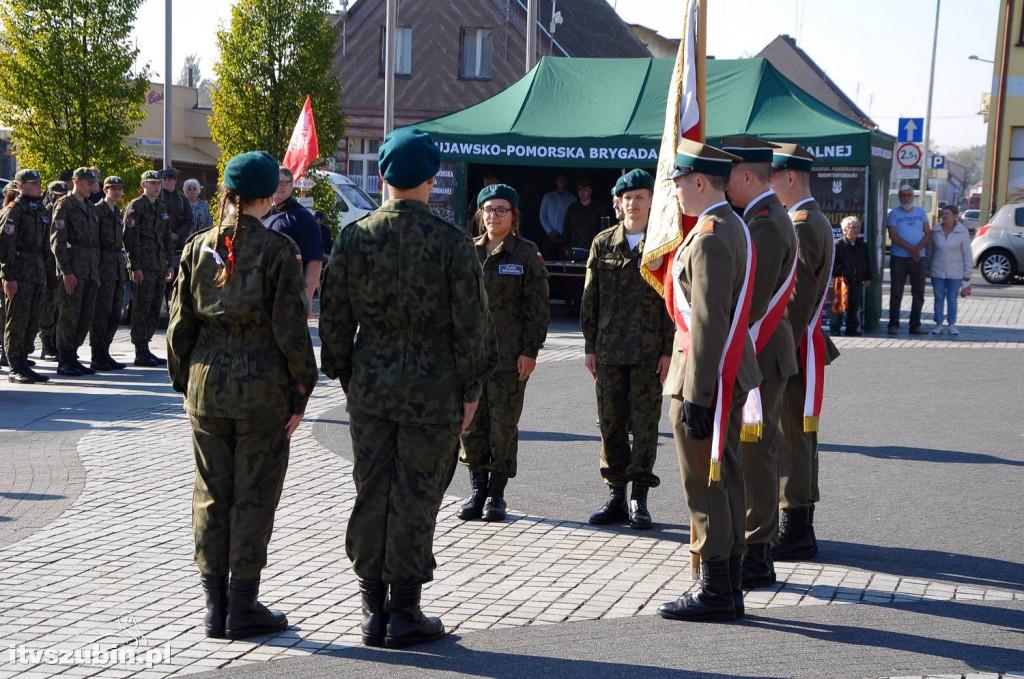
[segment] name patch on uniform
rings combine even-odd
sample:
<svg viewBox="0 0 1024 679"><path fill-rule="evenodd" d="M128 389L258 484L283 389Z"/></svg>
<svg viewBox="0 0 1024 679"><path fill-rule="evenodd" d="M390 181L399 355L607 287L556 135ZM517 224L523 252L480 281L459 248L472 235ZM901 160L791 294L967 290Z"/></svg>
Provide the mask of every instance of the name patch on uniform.
<svg viewBox="0 0 1024 679"><path fill-rule="evenodd" d="M136 223L134 218L129 217L126 221L125 223L125 227L129 229L131 229L135 227Z"/></svg>
<svg viewBox="0 0 1024 679"><path fill-rule="evenodd" d="M15 230L15 222L13 219L9 219L3 227L3 231L5 235L10 235L14 234Z"/></svg>
<svg viewBox="0 0 1024 679"><path fill-rule="evenodd" d="M520 276L524 274L524 270L521 265L513 264L503 264L498 266L498 270L499 275L507 275Z"/></svg>

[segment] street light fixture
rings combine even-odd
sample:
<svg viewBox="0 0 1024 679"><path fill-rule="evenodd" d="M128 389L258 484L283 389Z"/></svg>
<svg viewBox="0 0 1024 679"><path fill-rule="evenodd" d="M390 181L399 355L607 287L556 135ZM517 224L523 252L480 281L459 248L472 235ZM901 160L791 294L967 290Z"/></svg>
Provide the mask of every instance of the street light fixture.
<svg viewBox="0 0 1024 679"><path fill-rule="evenodd" d="M994 61L982 58L977 55L970 55L967 59L972 60L979 61L991 64L994 64Z"/></svg>
<svg viewBox="0 0 1024 679"><path fill-rule="evenodd" d="M554 36L558 26L564 23L563 17L561 12L556 10L557 0L552 0L552 15L549 27L549 55L550 57L553 53Z"/></svg>

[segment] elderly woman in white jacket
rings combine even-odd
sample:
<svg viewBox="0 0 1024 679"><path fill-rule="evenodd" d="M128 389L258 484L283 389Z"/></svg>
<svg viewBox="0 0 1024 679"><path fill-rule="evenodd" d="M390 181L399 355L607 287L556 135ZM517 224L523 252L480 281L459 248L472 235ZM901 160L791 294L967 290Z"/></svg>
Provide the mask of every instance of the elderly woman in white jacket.
<svg viewBox="0 0 1024 679"><path fill-rule="evenodd" d="M934 318L936 325L931 334L941 334L960 335L956 325L957 317L957 303L962 283L970 280L973 267L970 245L970 236L968 230L958 219L958 209L954 206L947 206L941 209L940 224L932 229L932 237L928 245L928 252L930 263L929 271L934 293ZM944 319L948 322L948 326L943 326Z"/></svg>

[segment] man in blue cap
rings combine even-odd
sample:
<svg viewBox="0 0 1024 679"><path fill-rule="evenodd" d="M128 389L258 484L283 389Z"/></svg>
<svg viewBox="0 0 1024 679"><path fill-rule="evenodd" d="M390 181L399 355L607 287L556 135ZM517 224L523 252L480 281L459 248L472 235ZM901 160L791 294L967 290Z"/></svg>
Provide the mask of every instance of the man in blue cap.
<svg viewBox="0 0 1024 679"><path fill-rule="evenodd" d="M459 437L474 417L484 382L498 364L497 342L483 284L483 274L474 245L465 231L432 214L427 204L440 166L440 152L427 133L406 127L389 134L380 148L378 165L389 199L375 212L345 228L336 240L322 288L320 327L322 371L330 378L338 378L347 396L354 459L353 476L358 495L347 528L346 549L359 580L363 611L362 634L365 645L400 648L441 638L445 628L439 619L425 617L420 608L421 587L434 577L433 537L439 505L456 469Z"/></svg>
<svg viewBox="0 0 1024 679"><path fill-rule="evenodd" d="M661 410L661 384L666 377L671 357L674 328L660 296L641 276L640 265L653 194L654 178L644 170L636 169L619 178L615 186L615 194L623 204L624 218L619 224L598 234L591 245L581 305L581 324L585 340L585 365L595 379L602 442L600 467L602 477L610 492L609 500L589 518L589 523L599 525L628 522L633 529L648 529L652 524L647 505L648 490L661 482L653 471L656 459L658 428ZM626 486L631 481L632 486L630 501L626 501Z"/></svg>

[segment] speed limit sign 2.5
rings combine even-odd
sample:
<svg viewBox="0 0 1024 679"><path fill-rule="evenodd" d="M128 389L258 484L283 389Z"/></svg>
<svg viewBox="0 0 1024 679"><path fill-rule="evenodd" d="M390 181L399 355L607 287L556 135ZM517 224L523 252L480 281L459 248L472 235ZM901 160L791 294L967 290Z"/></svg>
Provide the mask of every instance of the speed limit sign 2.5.
<svg viewBox="0 0 1024 679"><path fill-rule="evenodd" d="M912 143L903 143L898 146L897 151L897 160L900 166L904 168L917 168L920 164L922 157L922 151L919 145Z"/></svg>

